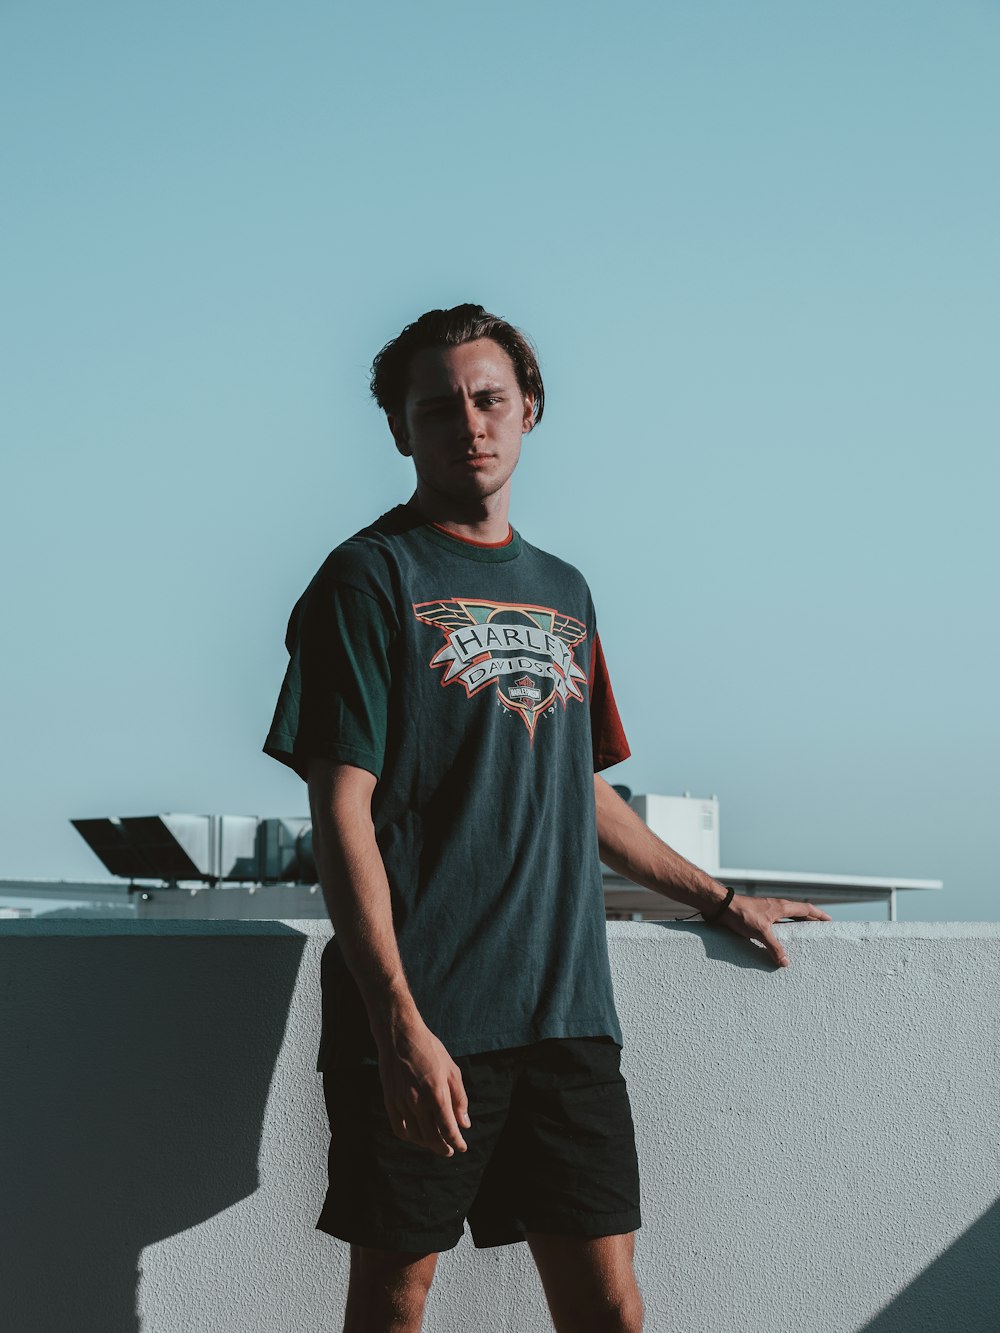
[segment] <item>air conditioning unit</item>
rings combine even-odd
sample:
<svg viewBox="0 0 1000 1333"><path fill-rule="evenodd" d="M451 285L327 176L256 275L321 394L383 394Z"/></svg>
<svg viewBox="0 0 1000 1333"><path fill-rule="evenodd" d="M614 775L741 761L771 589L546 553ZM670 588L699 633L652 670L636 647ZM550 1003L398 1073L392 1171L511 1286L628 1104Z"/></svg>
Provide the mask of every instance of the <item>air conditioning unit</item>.
<svg viewBox="0 0 1000 1333"><path fill-rule="evenodd" d="M711 874L715 874L720 867L719 805L717 797L705 798L648 794L632 796L630 804L654 833L684 857Z"/></svg>

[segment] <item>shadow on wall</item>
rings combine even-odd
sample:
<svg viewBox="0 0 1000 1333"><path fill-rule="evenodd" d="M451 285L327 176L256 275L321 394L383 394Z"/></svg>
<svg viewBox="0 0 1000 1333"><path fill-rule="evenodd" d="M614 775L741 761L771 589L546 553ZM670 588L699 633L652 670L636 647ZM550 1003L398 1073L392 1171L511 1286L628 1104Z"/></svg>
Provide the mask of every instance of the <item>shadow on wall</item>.
<svg viewBox="0 0 1000 1333"><path fill-rule="evenodd" d="M683 921L667 921L651 923L662 929L678 934L694 935L701 941L706 957L725 966L746 970L772 974L777 969L765 947L754 940L736 937L730 930L707 928L704 922L700 920L690 924Z"/></svg>
<svg viewBox="0 0 1000 1333"><path fill-rule="evenodd" d="M0 1163L0 1280L4 1326L22 1333L50 1333L59 1329L136 1333L137 1263L143 1247L189 1228L250 1195L258 1186L257 1161L265 1105L305 939L280 923L128 922L9 923L0 934L0 1087L4 1088Z"/></svg>
<svg viewBox="0 0 1000 1333"><path fill-rule="evenodd" d="M999 1199L886 1307L857 1333L940 1333L943 1329L955 1333L996 1333L1000 1325L1000 1272L997 1261L1000 1254L1000 1203Z"/></svg>

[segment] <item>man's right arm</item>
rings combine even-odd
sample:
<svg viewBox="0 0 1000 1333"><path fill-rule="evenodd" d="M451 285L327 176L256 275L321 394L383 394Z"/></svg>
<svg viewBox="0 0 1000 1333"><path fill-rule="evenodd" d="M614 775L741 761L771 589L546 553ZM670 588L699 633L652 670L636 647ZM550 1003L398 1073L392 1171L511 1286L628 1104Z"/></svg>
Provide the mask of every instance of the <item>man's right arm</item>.
<svg viewBox="0 0 1000 1333"><path fill-rule="evenodd" d="M312 817L313 849L320 883L341 953L362 995L377 1048L386 1109L396 1135L445 1157L467 1149L460 1128L470 1128L466 1095L459 1070L440 1041L428 1030L418 1011L405 976L393 927L390 892L371 817L371 801L377 778L364 769L327 759L311 758L308 767L308 787Z"/></svg>

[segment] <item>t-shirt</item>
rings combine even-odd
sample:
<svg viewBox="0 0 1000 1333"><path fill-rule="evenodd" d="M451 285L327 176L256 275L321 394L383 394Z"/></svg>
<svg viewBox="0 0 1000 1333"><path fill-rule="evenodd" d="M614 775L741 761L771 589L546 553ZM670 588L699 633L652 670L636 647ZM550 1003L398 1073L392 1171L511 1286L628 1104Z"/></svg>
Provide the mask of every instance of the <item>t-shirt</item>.
<svg viewBox="0 0 1000 1333"><path fill-rule="evenodd" d="M552 1037L607 1036L622 1042L610 981L592 774L629 756L596 632L594 608L586 582L573 566L527 543L513 529L505 545L483 545L457 538L400 505L332 551L292 611L286 639L290 660L264 750L305 777L310 757L323 756L363 768L377 777L372 806L375 833L390 887L394 928L406 976L421 1016L453 1056L513 1047ZM373 1058L375 1050L363 1003L333 938L323 957L323 1037L318 1064Z"/></svg>

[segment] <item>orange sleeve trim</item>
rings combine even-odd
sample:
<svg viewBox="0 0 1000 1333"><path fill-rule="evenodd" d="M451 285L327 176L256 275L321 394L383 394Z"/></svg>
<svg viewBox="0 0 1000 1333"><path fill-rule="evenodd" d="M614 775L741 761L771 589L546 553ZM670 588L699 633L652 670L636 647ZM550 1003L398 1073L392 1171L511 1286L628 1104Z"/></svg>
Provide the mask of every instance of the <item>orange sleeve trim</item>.
<svg viewBox="0 0 1000 1333"><path fill-rule="evenodd" d="M595 634L589 674L591 720L594 766L595 772L614 765L629 757L631 752L617 708L599 636Z"/></svg>

